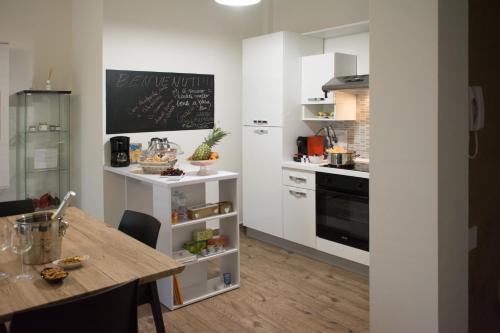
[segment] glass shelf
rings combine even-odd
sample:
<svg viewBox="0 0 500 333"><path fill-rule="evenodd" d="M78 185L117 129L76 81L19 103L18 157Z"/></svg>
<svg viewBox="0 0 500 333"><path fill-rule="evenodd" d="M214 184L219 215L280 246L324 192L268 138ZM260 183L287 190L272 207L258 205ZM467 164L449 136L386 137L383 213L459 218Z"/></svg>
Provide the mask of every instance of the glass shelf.
<svg viewBox="0 0 500 333"><path fill-rule="evenodd" d="M69 190L69 145L70 91L33 91L29 90L17 93L17 134L18 141L16 146L17 152L17 168L18 178L17 183L18 199L32 198L37 199L44 195L60 198ZM54 130L38 131L38 124L47 124L47 126L58 126L61 130ZM37 131L29 131L30 126L37 126Z"/></svg>

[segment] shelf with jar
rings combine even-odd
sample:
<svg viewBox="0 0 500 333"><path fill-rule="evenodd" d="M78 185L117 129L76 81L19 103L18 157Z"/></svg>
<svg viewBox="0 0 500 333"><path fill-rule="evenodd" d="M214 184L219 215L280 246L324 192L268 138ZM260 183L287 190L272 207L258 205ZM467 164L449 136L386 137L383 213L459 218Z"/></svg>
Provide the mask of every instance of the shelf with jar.
<svg viewBox="0 0 500 333"><path fill-rule="evenodd" d="M69 131L70 109L70 91L23 90L17 93L17 134L16 138L17 172L17 192L18 199L32 198L38 209L45 209L57 206L58 199L68 191L70 182L69 173L70 135Z"/></svg>

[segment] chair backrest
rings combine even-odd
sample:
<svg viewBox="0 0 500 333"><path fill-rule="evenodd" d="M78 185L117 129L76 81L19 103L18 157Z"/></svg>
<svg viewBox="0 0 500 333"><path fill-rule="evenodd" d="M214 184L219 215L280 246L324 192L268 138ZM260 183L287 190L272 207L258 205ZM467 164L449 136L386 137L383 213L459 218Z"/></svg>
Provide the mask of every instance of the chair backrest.
<svg viewBox="0 0 500 333"><path fill-rule="evenodd" d="M83 333L94 332L113 332L134 333L138 332L137 301L137 292L138 280L130 282L102 291L96 294L54 304L31 310L15 313L11 322L10 333L52 332L56 333L69 332Z"/></svg>
<svg viewBox="0 0 500 333"><path fill-rule="evenodd" d="M8 201L4 202L0 202L0 217L30 213L34 212L34 205L32 199L24 199L26 200Z"/></svg>
<svg viewBox="0 0 500 333"><path fill-rule="evenodd" d="M117 229L123 232L135 239L155 249L161 224L157 219L149 215L134 211L126 210L123 215L119 225Z"/></svg>

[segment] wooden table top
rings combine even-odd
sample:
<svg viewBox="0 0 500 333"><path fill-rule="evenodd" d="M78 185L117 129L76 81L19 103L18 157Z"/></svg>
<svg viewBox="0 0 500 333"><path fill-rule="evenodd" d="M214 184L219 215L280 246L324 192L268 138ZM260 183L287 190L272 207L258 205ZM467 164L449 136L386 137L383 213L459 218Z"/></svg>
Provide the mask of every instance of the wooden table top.
<svg viewBox="0 0 500 333"><path fill-rule="evenodd" d="M52 285L41 279L39 272L48 265L26 266L34 277L31 281L24 281L14 282L12 277L18 274L20 270L20 259L8 251L0 253L0 270L9 273L11 277L0 281L0 322L8 321L15 312L94 292L136 279L143 283L149 282L182 272L184 266L173 259L159 252L115 229L74 207L69 207L64 219L69 222L69 227L63 239L62 252L62 257L88 254L90 258L83 267L68 271L69 275L62 284ZM14 222L14 217L0 218L0 223Z"/></svg>

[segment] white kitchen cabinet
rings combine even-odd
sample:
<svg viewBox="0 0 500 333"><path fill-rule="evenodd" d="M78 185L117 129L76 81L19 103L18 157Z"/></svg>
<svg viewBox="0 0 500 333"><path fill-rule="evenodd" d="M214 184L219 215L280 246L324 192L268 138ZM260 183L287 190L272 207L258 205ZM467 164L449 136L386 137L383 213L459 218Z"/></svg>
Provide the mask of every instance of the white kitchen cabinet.
<svg viewBox="0 0 500 333"><path fill-rule="evenodd" d="M243 204L243 219L245 226L263 232L279 237L283 237L282 205L281 194L281 158L283 142L283 132L282 128L274 127L262 127L244 126L243 129Z"/></svg>
<svg viewBox="0 0 500 333"><path fill-rule="evenodd" d="M283 122L282 109L283 109L284 51L284 32L273 33L243 40L242 79L242 97L243 125L282 126Z"/></svg>
<svg viewBox="0 0 500 333"><path fill-rule="evenodd" d="M299 187L301 188L315 190L315 176L316 178L315 172L307 172L290 169L283 169L283 185L295 187Z"/></svg>
<svg viewBox="0 0 500 333"><path fill-rule="evenodd" d="M243 40L242 75L242 103L243 135L242 153L243 157L242 167L243 171L243 224L249 228L282 238L283 231L281 183L282 173L281 165L284 158L289 159L296 151L296 138L300 135L313 134L312 130L301 121L300 83L301 79L301 56L322 53L324 40L313 37L307 37L291 32L279 32Z"/></svg>
<svg viewBox="0 0 500 333"><path fill-rule="evenodd" d="M282 186L283 208L283 231L285 239L308 247L315 248L316 246L315 213L315 191L307 189L288 186Z"/></svg>
<svg viewBox="0 0 500 333"><path fill-rule="evenodd" d="M242 40L242 113L243 125L258 126L275 126L280 127L284 125L285 110L289 109L291 104L301 105L299 97L301 57L322 52L323 48L323 42L320 38L306 37L290 32L279 32Z"/></svg>
<svg viewBox="0 0 500 333"><path fill-rule="evenodd" d="M343 76L356 75L357 60L355 55L340 53L329 53L327 54L321 54L302 57L301 99L302 104L331 104L335 103L335 98L333 92L328 92L326 96L321 87L335 76Z"/></svg>

